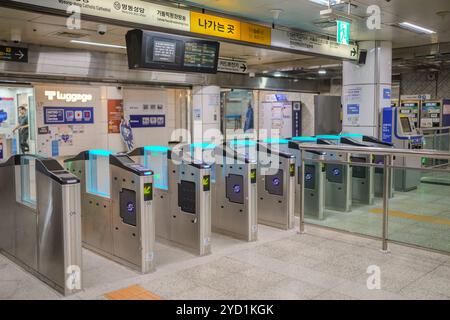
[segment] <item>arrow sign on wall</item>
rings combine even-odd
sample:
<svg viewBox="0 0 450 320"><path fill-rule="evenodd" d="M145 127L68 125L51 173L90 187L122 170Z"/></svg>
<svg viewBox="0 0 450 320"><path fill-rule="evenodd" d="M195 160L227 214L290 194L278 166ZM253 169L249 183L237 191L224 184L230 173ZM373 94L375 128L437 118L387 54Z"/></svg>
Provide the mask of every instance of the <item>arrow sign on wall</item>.
<svg viewBox="0 0 450 320"><path fill-rule="evenodd" d="M247 63L244 61L234 60L230 59L226 59L220 58L218 64L218 71L220 72L237 73L242 74L246 74L248 69Z"/></svg>
<svg viewBox="0 0 450 320"><path fill-rule="evenodd" d="M28 61L28 50L27 48L23 48L8 46L0 46L0 61L19 62L27 63Z"/></svg>

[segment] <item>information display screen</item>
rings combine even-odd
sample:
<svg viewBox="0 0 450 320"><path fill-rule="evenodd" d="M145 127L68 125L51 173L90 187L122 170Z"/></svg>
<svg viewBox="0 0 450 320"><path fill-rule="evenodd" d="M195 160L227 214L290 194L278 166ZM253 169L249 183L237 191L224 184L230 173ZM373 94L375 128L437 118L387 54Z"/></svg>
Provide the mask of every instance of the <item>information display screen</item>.
<svg viewBox="0 0 450 320"><path fill-rule="evenodd" d="M132 30L127 33L126 37L129 68L134 69L167 70L183 72L210 73L217 73L217 69L220 45L218 42L195 39L184 37L140 30Z"/></svg>
<svg viewBox="0 0 450 320"><path fill-rule="evenodd" d="M184 66L186 67L193 68L191 67L197 68L214 69L216 65L217 58L218 52L216 43L201 42L195 41L189 41L185 43Z"/></svg>
<svg viewBox="0 0 450 320"><path fill-rule="evenodd" d="M172 41L159 39L154 39L153 46L153 62L175 63L176 53L176 49L177 43L176 41Z"/></svg>

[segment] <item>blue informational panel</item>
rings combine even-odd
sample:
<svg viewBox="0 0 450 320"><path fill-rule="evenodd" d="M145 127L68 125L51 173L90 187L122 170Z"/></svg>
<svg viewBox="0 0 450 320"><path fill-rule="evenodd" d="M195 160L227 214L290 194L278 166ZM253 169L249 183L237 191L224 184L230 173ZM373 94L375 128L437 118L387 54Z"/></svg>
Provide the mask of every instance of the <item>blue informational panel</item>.
<svg viewBox="0 0 450 320"><path fill-rule="evenodd" d="M359 115L360 113L360 105L358 104L348 104L347 107L347 114L350 115Z"/></svg>
<svg viewBox="0 0 450 320"><path fill-rule="evenodd" d="M391 89L387 88L384 88L383 91L383 99L391 99Z"/></svg>
<svg viewBox="0 0 450 320"><path fill-rule="evenodd" d="M130 121L129 121L131 128L140 128L159 127L165 127L165 115L130 115Z"/></svg>
<svg viewBox="0 0 450 320"><path fill-rule="evenodd" d="M46 125L69 124L94 124L94 107L44 107L44 122Z"/></svg>
<svg viewBox="0 0 450 320"><path fill-rule="evenodd" d="M59 141L57 140L52 140L51 146L52 152L52 157L56 157L59 156Z"/></svg>
<svg viewBox="0 0 450 320"><path fill-rule="evenodd" d="M383 109L382 118L382 140L383 142L392 143L393 137L393 108L389 107Z"/></svg>
<svg viewBox="0 0 450 320"><path fill-rule="evenodd" d="M278 102L286 102L288 101L287 96L286 94L275 94L276 100Z"/></svg>

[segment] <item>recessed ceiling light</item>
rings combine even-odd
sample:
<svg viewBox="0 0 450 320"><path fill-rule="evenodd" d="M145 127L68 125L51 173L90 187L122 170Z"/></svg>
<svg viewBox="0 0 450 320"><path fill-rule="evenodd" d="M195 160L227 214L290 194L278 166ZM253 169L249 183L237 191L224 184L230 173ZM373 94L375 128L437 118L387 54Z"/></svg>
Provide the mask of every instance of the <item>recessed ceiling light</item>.
<svg viewBox="0 0 450 320"><path fill-rule="evenodd" d="M276 72L272 75L274 75L274 77L281 77L282 76L281 72Z"/></svg>
<svg viewBox="0 0 450 320"><path fill-rule="evenodd" d="M407 22L401 22L403 23L399 23L399 26L409 30L412 31L425 34L432 34L437 33L434 31L420 26Z"/></svg>
<svg viewBox="0 0 450 320"><path fill-rule="evenodd" d="M318 72L318 74L323 75L327 74L327 71L324 69L319 69Z"/></svg>
<svg viewBox="0 0 450 320"><path fill-rule="evenodd" d="M88 45L104 47L115 48L122 49L126 49L126 46L122 46L118 45L108 44L95 42L76 40L72 40L69 42L74 43Z"/></svg>

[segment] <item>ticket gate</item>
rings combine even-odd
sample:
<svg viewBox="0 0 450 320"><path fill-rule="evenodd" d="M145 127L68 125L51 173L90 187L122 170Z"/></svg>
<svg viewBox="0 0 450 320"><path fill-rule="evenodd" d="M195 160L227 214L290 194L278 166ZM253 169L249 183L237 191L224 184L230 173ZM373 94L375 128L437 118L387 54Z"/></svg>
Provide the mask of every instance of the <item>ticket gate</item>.
<svg viewBox="0 0 450 320"><path fill-rule="evenodd" d="M315 217L321 220L324 219L325 196L324 193L325 177L324 164L313 160L325 160L325 153L311 150L304 153L304 172L302 172L302 153L300 149L300 144L311 143L316 143L317 139L313 137L292 137L289 143L289 150L294 154L297 168L295 195L295 208L294 206L295 215L300 216L301 186L302 178L304 182L304 207L305 215Z"/></svg>
<svg viewBox="0 0 450 320"><path fill-rule="evenodd" d="M62 166L55 160L29 155L15 155L5 162L0 164L0 197L1 201L0 216L0 249L1 253L64 295L69 295L81 290L81 273L82 259L81 236L80 193L80 182L75 176L64 170Z"/></svg>
<svg viewBox="0 0 450 320"><path fill-rule="evenodd" d="M65 160L67 170L77 176L81 182L81 197L82 235L83 245L87 248L112 260L134 269L142 273L147 273L154 270L154 257L155 227L153 203L153 172L133 161L126 155L115 155L108 151L100 150L91 150L82 152L73 158Z"/></svg>
<svg viewBox="0 0 450 320"><path fill-rule="evenodd" d="M258 152L257 189L258 197L258 223L286 230L294 228L295 183L295 156L291 153L285 152L280 149L286 150L288 145L289 141L284 139L266 139L257 144Z"/></svg>
<svg viewBox="0 0 450 320"><path fill-rule="evenodd" d="M196 143L182 147L184 152L193 158L201 160L212 165L212 175L211 179L212 185L211 191L212 199L212 214L211 218L212 224L212 231L246 241L256 241L258 233L257 214L257 163L255 157L246 156L240 153L226 143L220 146L206 143ZM253 142L252 146L256 147L256 143Z"/></svg>
<svg viewBox="0 0 450 320"><path fill-rule="evenodd" d="M352 165L352 182L353 200L365 204L373 204L375 197L383 197L384 182L383 178L384 174L384 168ZM373 137L357 134L350 134L346 133L341 135L341 144L354 146L372 148L370 147L383 148L393 148L392 144L384 142ZM383 164L384 162L384 158L379 156L367 154L359 154L351 156L351 162L357 162ZM390 197L393 197L393 180L391 179Z"/></svg>
<svg viewBox="0 0 450 320"><path fill-rule="evenodd" d="M326 163L325 166L325 208L333 210L347 212L351 210L352 200L352 187L350 166L348 164ZM332 135L322 135L317 137L317 144L334 145L340 145L340 136ZM334 151L326 153L326 160L331 162L334 161L347 161L345 153L335 152Z"/></svg>
<svg viewBox="0 0 450 320"><path fill-rule="evenodd" d="M156 234L158 238L171 243L202 256L211 253L211 166L201 162L193 162L183 157L181 148L179 151L160 146L148 146L134 149L129 155L132 159L150 169L154 172L154 199Z"/></svg>

